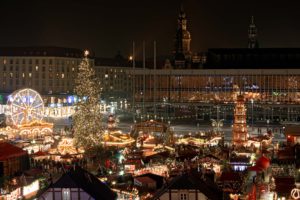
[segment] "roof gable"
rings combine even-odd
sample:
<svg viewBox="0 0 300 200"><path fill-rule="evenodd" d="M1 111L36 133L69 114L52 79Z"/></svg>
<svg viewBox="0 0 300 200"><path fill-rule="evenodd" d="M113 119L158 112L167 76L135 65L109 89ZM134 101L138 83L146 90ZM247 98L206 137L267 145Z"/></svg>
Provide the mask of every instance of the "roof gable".
<svg viewBox="0 0 300 200"><path fill-rule="evenodd" d="M80 188L82 189L91 196L96 199L109 200L117 199L116 198L116 194L105 184L96 178L95 176L79 167L75 167L77 168L75 170L71 170L66 173L54 183L51 187L54 188Z"/></svg>
<svg viewBox="0 0 300 200"><path fill-rule="evenodd" d="M20 148L9 143L5 142L0 142L0 160L4 160L14 157L23 156L21 155L26 155L27 153L27 152Z"/></svg>

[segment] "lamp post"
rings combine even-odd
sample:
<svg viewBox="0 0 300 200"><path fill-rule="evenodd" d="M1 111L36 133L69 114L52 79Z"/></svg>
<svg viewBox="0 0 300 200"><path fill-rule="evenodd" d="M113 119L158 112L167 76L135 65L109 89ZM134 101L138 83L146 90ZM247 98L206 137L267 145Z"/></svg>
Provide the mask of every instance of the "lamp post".
<svg viewBox="0 0 300 200"><path fill-rule="evenodd" d="M252 113L251 111L252 117L251 116L252 126L252 133L253 131L253 120L254 122L253 115L254 115L253 110L253 105L254 101L255 100L251 99L251 103Z"/></svg>

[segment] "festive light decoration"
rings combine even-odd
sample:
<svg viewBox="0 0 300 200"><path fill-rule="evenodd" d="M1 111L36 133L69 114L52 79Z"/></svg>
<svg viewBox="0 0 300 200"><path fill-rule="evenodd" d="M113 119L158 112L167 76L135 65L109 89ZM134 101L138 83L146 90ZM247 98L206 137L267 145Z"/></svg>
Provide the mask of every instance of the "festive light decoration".
<svg viewBox="0 0 300 200"><path fill-rule="evenodd" d="M238 95L237 98L236 105L235 103L234 115L233 134L233 143L236 145L244 145L247 141L248 134L247 129L246 116L246 112L244 96L242 95Z"/></svg>
<svg viewBox="0 0 300 200"><path fill-rule="evenodd" d="M44 109L44 104L42 99L39 93L32 89L26 88L27 89L18 90L14 92L9 96L7 104L9 105L9 111L10 109L9 117L14 125L18 126L19 125L25 124L34 120L38 120L39 121L43 119Z"/></svg>
<svg viewBox="0 0 300 200"><path fill-rule="evenodd" d="M102 116L100 107L99 103L100 99L100 88L97 81L95 77L95 71L90 66L87 51L79 67L77 78L75 81L75 93L79 99L76 105L77 109L75 113L73 118L74 124L74 136L77 146L81 146L86 149L96 146L101 144L102 138L102 134L104 133L101 122Z"/></svg>
<svg viewBox="0 0 300 200"><path fill-rule="evenodd" d="M300 189L298 188L294 188L291 192L291 197L296 200L300 199Z"/></svg>
<svg viewBox="0 0 300 200"><path fill-rule="evenodd" d="M102 141L101 143L106 146L112 146L119 147L123 147L132 145L135 141L129 134L122 133L121 131L106 131L103 135Z"/></svg>

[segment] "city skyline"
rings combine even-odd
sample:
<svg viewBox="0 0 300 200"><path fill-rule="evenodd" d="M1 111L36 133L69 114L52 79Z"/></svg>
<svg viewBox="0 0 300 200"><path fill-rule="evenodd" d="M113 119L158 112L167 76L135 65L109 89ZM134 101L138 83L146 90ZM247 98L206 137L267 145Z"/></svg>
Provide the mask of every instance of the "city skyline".
<svg viewBox="0 0 300 200"><path fill-rule="evenodd" d="M0 34L0 46L63 46L75 48L90 49L96 52L97 57L114 57L119 50L124 57L131 53L133 40L136 44L137 57L141 57L142 41L146 40L146 50L147 57L151 57L153 53L153 40L157 41L157 55L170 55L174 49L174 42L180 5L182 1L142 2L132 0L124 2L113 1L109 2L91 0L87 1L74 1L66 0L62 2L56 1L46 1L40 2L34 1L19 2L15 0L2 2L3 11L0 16L3 29ZM286 47L300 47L300 41L298 37L300 30L298 23L299 16L296 12L300 2L290 2L284 6L278 1L266 1L262 2L256 1L246 2L232 1L216 1L204 2L192 0L187 0L182 3L187 16L187 26L192 36L191 47L192 52L202 52L210 48L246 48L248 39L247 31L252 14L255 18L255 22L258 28L258 40L261 48Z"/></svg>

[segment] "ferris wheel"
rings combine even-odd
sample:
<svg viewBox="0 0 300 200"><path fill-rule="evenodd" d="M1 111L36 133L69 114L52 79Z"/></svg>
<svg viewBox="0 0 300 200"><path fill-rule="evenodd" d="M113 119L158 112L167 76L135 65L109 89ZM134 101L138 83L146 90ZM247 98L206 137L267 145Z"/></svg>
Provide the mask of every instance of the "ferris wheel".
<svg viewBox="0 0 300 200"><path fill-rule="evenodd" d="M44 104L42 99L39 93L32 89L27 88L19 90L18 90L12 93L8 98L8 102L7 102L9 110L9 116L11 120L14 125L20 125L29 123L36 120L38 121L42 120L44 113Z"/></svg>

